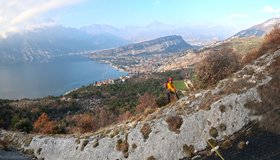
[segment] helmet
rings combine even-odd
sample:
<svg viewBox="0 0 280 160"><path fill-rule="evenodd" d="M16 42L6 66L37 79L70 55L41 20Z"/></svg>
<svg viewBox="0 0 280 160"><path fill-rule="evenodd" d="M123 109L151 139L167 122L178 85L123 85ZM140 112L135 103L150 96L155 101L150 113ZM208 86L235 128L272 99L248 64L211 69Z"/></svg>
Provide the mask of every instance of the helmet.
<svg viewBox="0 0 280 160"><path fill-rule="evenodd" d="M169 76L168 81L172 81L174 80L170 77Z"/></svg>

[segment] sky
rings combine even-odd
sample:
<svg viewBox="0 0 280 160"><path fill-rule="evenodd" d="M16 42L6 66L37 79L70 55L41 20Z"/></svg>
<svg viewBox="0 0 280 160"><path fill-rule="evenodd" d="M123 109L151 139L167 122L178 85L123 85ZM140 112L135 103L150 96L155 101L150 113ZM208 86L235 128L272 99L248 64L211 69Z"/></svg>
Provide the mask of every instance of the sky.
<svg viewBox="0 0 280 160"><path fill-rule="evenodd" d="M0 0L0 35L4 36L9 32L17 32L45 26L58 25L77 28L93 24L103 24L112 25L117 27L136 26L145 26L157 21L168 25L182 26L191 25L216 26L214 25L230 26L240 30L245 29L253 25L263 22L268 19L276 17L280 17L280 5L279 0Z"/></svg>

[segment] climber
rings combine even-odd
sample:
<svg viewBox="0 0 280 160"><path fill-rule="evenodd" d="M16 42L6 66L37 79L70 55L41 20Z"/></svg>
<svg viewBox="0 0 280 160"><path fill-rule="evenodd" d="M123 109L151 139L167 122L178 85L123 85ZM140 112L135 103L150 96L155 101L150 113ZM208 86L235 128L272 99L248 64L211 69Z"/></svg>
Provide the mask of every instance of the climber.
<svg viewBox="0 0 280 160"><path fill-rule="evenodd" d="M166 97L169 104L171 102L170 97L171 95L175 95L177 99L179 99L178 94L177 94L175 86L173 84L173 79L170 77L169 76L167 83L166 81L165 88L167 89L166 93Z"/></svg>

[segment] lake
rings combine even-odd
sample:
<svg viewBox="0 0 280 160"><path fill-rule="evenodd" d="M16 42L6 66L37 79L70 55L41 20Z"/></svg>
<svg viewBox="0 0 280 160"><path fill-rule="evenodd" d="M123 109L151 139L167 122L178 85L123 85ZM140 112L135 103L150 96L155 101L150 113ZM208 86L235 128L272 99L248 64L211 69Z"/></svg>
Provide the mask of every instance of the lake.
<svg viewBox="0 0 280 160"><path fill-rule="evenodd" d="M91 60L86 57L80 56L68 56L58 58L54 61L48 63L40 64L31 63L29 64L0 64L0 99L11 99L34 98L39 98L50 95L54 95L57 96L63 94L68 91L79 87L93 83L96 81L102 81L106 79L117 78L121 76L127 75L128 74L115 69L109 65L96 62Z"/></svg>

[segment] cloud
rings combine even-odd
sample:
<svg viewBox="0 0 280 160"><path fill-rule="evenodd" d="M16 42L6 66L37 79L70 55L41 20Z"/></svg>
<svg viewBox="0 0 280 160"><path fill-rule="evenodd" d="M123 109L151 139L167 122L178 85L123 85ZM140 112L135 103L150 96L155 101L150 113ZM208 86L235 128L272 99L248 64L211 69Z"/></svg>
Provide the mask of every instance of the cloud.
<svg viewBox="0 0 280 160"><path fill-rule="evenodd" d="M10 0L8 1L0 1L0 36L1 34L4 38L8 32L12 32L19 31L26 28L28 26L39 26L41 25L37 23L43 23L45 27L46 22L42 22L42 18L41 15L55 9L61 8L66 6L75 4L80 2L83 0L23 0L25 1L19 0Z"/></svg>
<svg viewBox="0 0 280 160"><path fill-rule="evenodd" d="M276 9L278 8L274 8L271 6L265 6L262 10L262 12L267 13L280 13L280 8Z"/></svg>
<svg viewBox="0 0 280 160"><path fill-rule="evenodd" d="M236 14L232 14L227 17L230 19L243 19L248 17L249 16L245 14L235 13Z"/></svg>

